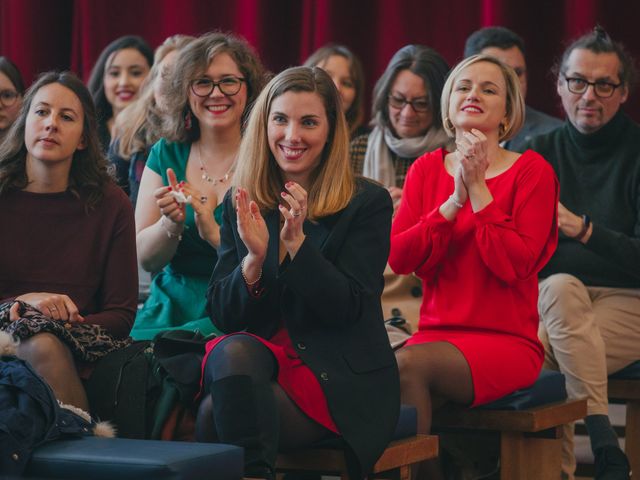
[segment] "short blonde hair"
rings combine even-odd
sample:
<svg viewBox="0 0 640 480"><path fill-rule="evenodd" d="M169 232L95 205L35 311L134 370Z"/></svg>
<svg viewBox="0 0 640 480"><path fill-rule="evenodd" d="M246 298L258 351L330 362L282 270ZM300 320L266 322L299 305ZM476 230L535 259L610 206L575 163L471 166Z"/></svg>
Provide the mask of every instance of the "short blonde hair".
<svg viewBox="0 0 640 480"><path fill-rule="evenodd" d="M270 81L259 96L251 112L239 150L236 171L233 180L233 187L241 187L247 190L250 198L256 202L261 211L276 210L283 187L283 177L269 146L267 131L269 115L272 103L276 98L289 91L317 93L323 102L329 125L329 133L320 164L312 174L307 206L308 218L312 220L333 214L345 208L355 193L355 182L349 159L349 134L339 95L331 78L324 70L318 67L293 67L282 72Z"/></svg>
<svg viewBox="0 0 640 480"><path fill-rule="evenodd" d="M505 128L501 128L499 134L499 141L507 140L514 137L519 131L524 123L525 111L525 103L520 88L520 84L517 76L514 70L496 58L488 55L481 54L471 56L463 60L454 67L446 81L442 91L441 104L442 123L445 130L450 137L455 137L455 132L449 118L449 103L454 83L461 72L468 67L476 63L483 62L487 62L498 66L503 75L506 86L506 118L507 124Z"/></svg>

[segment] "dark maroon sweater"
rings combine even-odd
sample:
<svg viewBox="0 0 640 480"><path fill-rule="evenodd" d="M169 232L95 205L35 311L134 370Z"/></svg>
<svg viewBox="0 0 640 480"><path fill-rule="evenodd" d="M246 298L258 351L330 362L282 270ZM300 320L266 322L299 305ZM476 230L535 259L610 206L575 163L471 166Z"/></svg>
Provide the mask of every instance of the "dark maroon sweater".
<svg viewBox="0 0 640 480"><path fill-rule="evenodd" d="M67 294L78 307L86 322L103 326L116 337L126 337L129 333L136 313L137 295L137 274L134 218L130 200L114 183L106 186L104 198L95 208L86 213L84 199L78 198L68 191L63 193L41 194L19 191L12 191L0 197L0 303L12 300L21 294L36 292Z"/></svg>

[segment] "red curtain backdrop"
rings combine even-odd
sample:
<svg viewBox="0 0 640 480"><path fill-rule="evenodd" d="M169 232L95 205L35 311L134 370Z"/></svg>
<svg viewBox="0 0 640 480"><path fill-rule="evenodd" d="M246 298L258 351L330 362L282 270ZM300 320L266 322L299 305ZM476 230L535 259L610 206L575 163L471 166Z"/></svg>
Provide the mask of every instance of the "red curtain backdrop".
<svg viewBox="0 0 640 480"><path fill-rule="evenodd" d="M256 48L266 66L276 73L288 66L300 64L312 51L330 41L347 44L360 56L364 64L369 92L394 52L407 43L425 44L438 50L452 65L461 59L465 38L480 26L503 25L516 31L526 40L529 75L528 104L553 114L561 115L550 67L570 40L589 30L597 23L605 27L614 39L623 42L636 58L640 59L640 39L636 26L640 18L640 2L636 0L520 0L268 0L0 0L0 52L16 62L29 84L38 73L51 69L72 69L86 79L97 56L110 41L124 34L141 34L154 48L170 35L180 33L196 35L215 29L234 32L246 38ZM640 99L633 93L625 109L640 122Z"/></svg>

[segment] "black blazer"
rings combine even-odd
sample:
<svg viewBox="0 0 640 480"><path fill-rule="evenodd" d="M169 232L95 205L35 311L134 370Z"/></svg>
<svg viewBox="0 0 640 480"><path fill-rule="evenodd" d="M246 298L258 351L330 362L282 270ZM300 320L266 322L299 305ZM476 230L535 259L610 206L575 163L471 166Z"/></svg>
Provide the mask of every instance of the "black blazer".
<svg viewBox="0 0 640 480"><path fill-rule="evenodd" d="M225 199L218 260L207 293L209 314L217 328L226 333L245 330L269 340L283 320L299 356L316 376L326 396L331 414L350 450L352 478L361 478L368 473L390 440L397 422L399 409L399 382L397 366L384 326L380 302L383 285L383 273L389 253L392 204L388 191L363 179L358 179L356 195L346 208L315 223L306 220L303 226L306 238L294 259L287 257L279 266L279 211L271 211L264 214L270 236L261 282L264 291L258 298L250 295L241 274L240 261L248 252L238 234L236 213L229 194Z"/></svg>

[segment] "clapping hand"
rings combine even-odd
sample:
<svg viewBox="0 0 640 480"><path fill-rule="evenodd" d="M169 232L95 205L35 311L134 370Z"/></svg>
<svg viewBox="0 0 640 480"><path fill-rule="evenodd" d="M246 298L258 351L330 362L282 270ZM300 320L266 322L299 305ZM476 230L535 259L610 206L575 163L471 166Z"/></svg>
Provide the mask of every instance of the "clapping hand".
<svg viewBox="0 0 640 480"><path fill-rule="evenodd" d="M238 187L235 194L238 232L241 239L247 248L250 257L259 260L260 265L263 262L266 255L269 237L268 229L257 205L253 200L249 201L248 194L245 189Z"/></svg>
<svg viewBox="0 0 640 480"><path fill-rule="evenodd" d="M289 209L280 203L279 209L285 221L282 229L280 233L280 238L292 259L295 257L305 238L303 230L303 225L307 212L307 191L297 183L290 181L285 184L286 191L281 192L282 199L289 205Z"/></svg>
<svg viewBox="0 0 640 480"><path fill-rule="evenodd" d="M208 195L204 195L189 183L184 182L180 184L179 188L186 198L191 198L191 204L194 211L195 223L200 237L216 248L220 245L220 238L219 227L215 220L213 212L217 205L217 197L213 192Z"/></svg>
<svg viewBox="0 0 640 480"><path fill-rule="evenodd" d="M465 186L469 189L476 185L485 183L485 173L489 166L487 154L487 138L482 132L473 128L470 132L463 132L461 136L456 141L458 157L460 161L462 179Z"/></svg>
<svg viewBox="0 0 640 480"><path fill-rule="evenodd" d="M165 218L166 223L165 227L168 231L177 236L181 233L184 228L185 214L184 204L180 204L172 193L180 191L180 184L178 184L176 176L172 169L168 167L167 172L169 186L164 186L155 190L154 195L156 199L156 203L161 213Z"/></svg>

